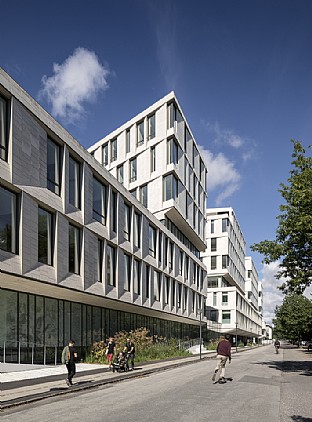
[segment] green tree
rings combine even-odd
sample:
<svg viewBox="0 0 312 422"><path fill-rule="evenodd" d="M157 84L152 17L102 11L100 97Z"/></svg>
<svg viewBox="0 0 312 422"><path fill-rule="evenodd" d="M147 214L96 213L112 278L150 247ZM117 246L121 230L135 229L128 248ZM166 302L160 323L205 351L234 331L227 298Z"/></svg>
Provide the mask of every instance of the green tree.
<svg viewBox="0 0 312 422"><path fill-rule="evenodd" d="M292 293L290 292L302 293L312 282L312 158L307 156L305 150L300 142L292 140L294 148L292 155L293 159L292 164L294 167L290 172L290 176L288 179L288 184L281 183L279 191L284 199L284 203L279 208L281 213L277 218L279 223L276 233L276 237L274 241L266 240L262 241L251 246L251 249L264 255L264 262L268 264L279 260L280 263L279 270L276 275L277 280L283 277L287 280L279 287L284 293Z"/></svg>
<svg viewBox="0 0 312 422"><path fill-rule="evenodd" d="M285 296L282 305L276 308L275 313L275 318L273 322L275 326L274 331L280 338L286 338L295 341L305 339L310 339L312 335L312 302L304 296L300 294L293 293Z"/></svg>

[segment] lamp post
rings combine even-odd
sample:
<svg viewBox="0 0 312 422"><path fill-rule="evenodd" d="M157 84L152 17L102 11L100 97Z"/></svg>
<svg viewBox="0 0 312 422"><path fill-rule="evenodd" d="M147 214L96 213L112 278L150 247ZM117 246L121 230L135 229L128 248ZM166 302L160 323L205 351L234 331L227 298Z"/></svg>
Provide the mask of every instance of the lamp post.
<svg viewBox="0 0 312 422"><path fill-rule="evenodd" d="M201 309L199 313L200 321L200 349L199 347L200 355L200 360L201 360L202 344L202 331L201 322L202 316L202 312Z"/></svg>
<svg viewBox="0 0 312 422"><path fill-rule="evenodd" d="M235 340L236 352L237 354L237 328L238 324L239 323L235 322L236 329L235 334Z"/></svg>

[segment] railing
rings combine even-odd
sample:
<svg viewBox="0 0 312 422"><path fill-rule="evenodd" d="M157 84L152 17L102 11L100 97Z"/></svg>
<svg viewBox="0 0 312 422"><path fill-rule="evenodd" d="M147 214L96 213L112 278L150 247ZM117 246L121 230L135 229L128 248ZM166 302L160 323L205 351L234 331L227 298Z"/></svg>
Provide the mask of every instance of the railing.
<svg viewBox="0 0 312 422"><path fill-rule="evenodd" d="M184 341L178 341L178 346L179 350L186 350L194 346L199 346L201 340L203 346L203 339L198 338L196 339L192 339Z"/></svg>

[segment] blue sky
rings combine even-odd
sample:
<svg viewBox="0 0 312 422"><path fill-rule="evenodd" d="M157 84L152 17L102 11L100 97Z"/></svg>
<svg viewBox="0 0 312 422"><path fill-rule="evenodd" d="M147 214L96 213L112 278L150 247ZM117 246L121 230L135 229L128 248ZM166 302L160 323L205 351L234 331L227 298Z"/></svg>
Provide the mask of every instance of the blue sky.
<svg viewBox="0 0 312 422"><path fill-rule="evenodd" d="M289 174L292 149L291 138L300 140L306 148L311 144L312 124L312 2L308 0L279 1L259 0L133 0L109 1L55 0L48 9L41 1L0 0L2 41L0 48L0 64L16 81L66 128L83 146L88 147L174 89L195 138L204 151L209 167L208 191L208 207L233 206L247 243L247 251L253 258L264 286L266 321L270 321L276 304L281 304L282 295L276 291L276 282L273 276L277 265L263 267L260 255L249 252L249 245L258 241L275 238L276 218L281 200L278 190L280 182L286 182Z"/></svg>

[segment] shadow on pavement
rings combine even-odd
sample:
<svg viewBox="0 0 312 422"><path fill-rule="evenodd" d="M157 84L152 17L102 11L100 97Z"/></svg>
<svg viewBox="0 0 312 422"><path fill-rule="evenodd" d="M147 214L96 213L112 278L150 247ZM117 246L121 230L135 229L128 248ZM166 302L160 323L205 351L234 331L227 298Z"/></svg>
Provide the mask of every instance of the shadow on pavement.
<svg viewBox="0 0 312 422"><path fill-rule="evenodd" d="M303 417L298 415L295 415L291 416L291 418L293 421L302 422L312 422L312 419L311 418Z"/></svg>
<svg viewBox="0 0 312 422"><path fill-rule="evenodd" d="M283 372L291 372L302 373L299 375L308 376L312 376L312 361L310 360L308 361L279 361L259 362L256 364L261 365L265 365L271 368L279 370Z"/></svg>

